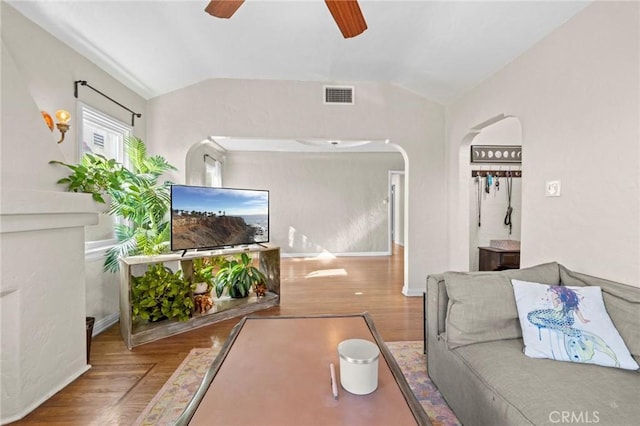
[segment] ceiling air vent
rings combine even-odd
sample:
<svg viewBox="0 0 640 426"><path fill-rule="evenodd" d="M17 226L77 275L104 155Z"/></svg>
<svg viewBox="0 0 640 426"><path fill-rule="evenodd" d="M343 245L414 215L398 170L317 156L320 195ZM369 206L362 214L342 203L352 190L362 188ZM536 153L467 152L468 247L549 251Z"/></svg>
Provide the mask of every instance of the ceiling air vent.
<svg viewBox="0 0 640 426"><path fill-rule="evenodd" d="M343 105L354 105L354 86L323 86L324 92L324 103L334 105L338 104Z"/></svg>

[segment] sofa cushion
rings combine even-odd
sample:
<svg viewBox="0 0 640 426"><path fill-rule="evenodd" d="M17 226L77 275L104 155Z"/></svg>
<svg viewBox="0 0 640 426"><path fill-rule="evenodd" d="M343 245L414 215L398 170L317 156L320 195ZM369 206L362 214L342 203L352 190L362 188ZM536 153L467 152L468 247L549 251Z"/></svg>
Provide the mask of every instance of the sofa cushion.
<svg viewBox="0 0 640 426"><path fill-rule="evenodd" d="M445 283L449 299L446 320L447 341L449 348L453 348L474 343L504 339L511 339L521 337L520 325L510 278L534 280L550 284L559 284L559 268L557 263L553 262L519 270L511 270L496 272L444 272Z"/></svg>
<svg viewBox="0 0 640 426"><path fill-rule="evenodd" d="M461 360L461 365L465 365L464 376L453 371L451 379L458 378L461 393L468 391L477 381L478 391L468 396L471 401L482 401L470 415L468 425L484 423L476 420L483 409L489 411L483 418L491 418L492 422L483 424L502 425L527 424L544 425L561 424L563 415L573 419L572 424L633 425L640 416L640 406L638 402L638 387L640 372L584 364L556 362L552 360L528 358L522 354L522 339L514 339L488 342L461 347L452 351L453 356ZM458 400L465 395L445 395L446 399Z"/></svg>
<svg viewBox="0 0 640 426"><path fill-rule="evenodd" d="M552 285L556 285L560 283L560 265L556 262L550 262L526 268L519 269L507 270L501 272L511 279L515 279Z"/></svg>
<svg viewBox="0 0 640 426"><path fill-rule="evenodd" d="M560 268L560 278L563 285L574 286L597 286L601 287L605 306L616 328L619 332L622 338L637 362L640 362L640 328L639 324L640 314L640 288L632 287L619 283L571 271L562 265Z"/></svg>
<svg viewBox="0 0 640 426"><path fill-rule="evenodd" d="M552 286L524 281L512 280L517 308L519 315L525 347L524 354L533 358L546 358L562 361L588 363L633 370L638 369L638 365L633 359L605 309L600 286Z"/></svg>

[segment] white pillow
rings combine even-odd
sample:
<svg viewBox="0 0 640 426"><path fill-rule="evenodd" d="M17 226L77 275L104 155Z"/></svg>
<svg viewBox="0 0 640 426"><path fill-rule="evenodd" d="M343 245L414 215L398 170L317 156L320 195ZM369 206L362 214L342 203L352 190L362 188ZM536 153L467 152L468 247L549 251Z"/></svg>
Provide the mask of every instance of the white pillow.
<svg viewBox="0 0 640 426"><path fill-rule="evenodd" d="M556 360L595 364L632 370L639 369L605 309L600 286L573 287L563 286L552 286L513 279L512 283L525 346L524 354L533 358L547 358Z"/></svg>

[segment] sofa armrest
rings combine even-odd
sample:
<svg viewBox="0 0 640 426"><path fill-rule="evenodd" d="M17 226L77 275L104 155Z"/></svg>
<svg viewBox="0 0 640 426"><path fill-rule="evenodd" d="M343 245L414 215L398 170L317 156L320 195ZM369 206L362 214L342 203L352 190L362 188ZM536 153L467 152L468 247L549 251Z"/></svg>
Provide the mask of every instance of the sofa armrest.
<svg viewBox="0 0 640 426"><path fill-rule="evenodd" d="M434 339L439 335L446 331L445 324L448 302L449 299L447 293L443 274L434 274L427 277L427 334L427 340Z"/></svg>

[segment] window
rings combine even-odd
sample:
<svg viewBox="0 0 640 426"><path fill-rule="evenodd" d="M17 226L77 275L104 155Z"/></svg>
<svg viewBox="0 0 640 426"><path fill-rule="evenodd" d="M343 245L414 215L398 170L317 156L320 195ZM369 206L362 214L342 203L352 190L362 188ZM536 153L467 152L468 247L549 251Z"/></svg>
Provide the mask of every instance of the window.
<svg viewBox="0 0 640 426"><path fill-rule="evenodd" d="M133 134L132 127L121 122L99 111L79 102L78 114L80 126L78 148L79 158L88 153L99 154L108 158L112 158L126 165L127 163L124 152L124 140ZM110 247L115 241L113 233L114 219L106 214L100 214L98 225L89 226L85 227L85 246L87 252L97 250L101 252Z"/></svg>
<svg viewBox="0 0 640 426"><path fill-rule="evenodd" d="M125 124L105 114L86 105L81 104L79 114L81 122L81 133L82 139L79 145L79 153L80 157L86 153L100 154L108 158L113 158L120 162L124 162L124 139L132 135L132 127Z"/></svg>
<svg viewBox="0 0 640 426"><path fill-rule="evenodd" d="M207 154L204 156L205 164L205 186L214 187L222 187L222 163L217 159Z"/></svg>

